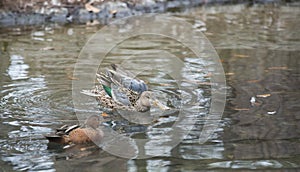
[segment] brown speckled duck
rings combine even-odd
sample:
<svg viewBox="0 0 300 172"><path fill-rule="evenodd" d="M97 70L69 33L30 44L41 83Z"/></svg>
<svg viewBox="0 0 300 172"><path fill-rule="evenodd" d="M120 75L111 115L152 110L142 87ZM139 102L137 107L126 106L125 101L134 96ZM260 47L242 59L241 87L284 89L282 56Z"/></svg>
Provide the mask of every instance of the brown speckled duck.
<svg viewBox="0 0 300 172"><path fill-rule="evenodd" d="M143 112L148 111L152 105L157 106L163 110L169 110L169 108L161 103L156 99L154 99L152 91L148 91L148 87L143 80L134 77L134 75L127 71L126 71L119 66L114 64L111 64L112 69L107 69L105 73L101 73L97 75L97 80L101 84L97 86L92 90L84 90L81 92L87 95L96 97L100 102L101 105L107 108L112 109L119 109L132 111Z"/></svg>
<svg viewBox="0 0 300 172"><path fill-rule="evenodd" d="M100 122L100 117L96 115L91 115L93 116L88 117L83 127L81 127L78 125L69 126L65 125L60 128L59 127L54 135L46 135L45 137L51 142L62 144L80 144L85 143L96 142L97 143L101 141L104 136L104 135L103 131L99 128Z"/></svg>

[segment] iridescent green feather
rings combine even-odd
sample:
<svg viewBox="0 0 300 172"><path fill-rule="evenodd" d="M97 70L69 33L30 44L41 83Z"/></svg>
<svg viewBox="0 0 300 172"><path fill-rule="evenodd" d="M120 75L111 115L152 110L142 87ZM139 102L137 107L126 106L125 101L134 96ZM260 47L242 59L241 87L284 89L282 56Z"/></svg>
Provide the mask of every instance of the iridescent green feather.
<svg viewBox="0 0 300 172"><path fill-rule="evenodd" d="M102 84L103 88L107 94L111 97L112 97L112 92L111 88L105 85L103 85Z"/></svg>

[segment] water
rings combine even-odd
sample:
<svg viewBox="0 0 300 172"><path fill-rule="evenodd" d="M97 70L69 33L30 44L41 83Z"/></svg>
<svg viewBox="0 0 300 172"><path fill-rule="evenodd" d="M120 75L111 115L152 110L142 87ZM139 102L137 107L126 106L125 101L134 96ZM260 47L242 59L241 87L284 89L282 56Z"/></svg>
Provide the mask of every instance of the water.
<svg viewBox="0 0 300 172"><path fill-rule="evenodd" d="M0 138L0 171L40 171L73 171L83 168L87 171L208 171L268 169L296 169L300 167L299 93L300 76L299 65L300 34L299 29L299 9L295 7L272 5L257 5L253 6L235 5L233 6L221 6L201 7L179 13L171 14L192 24L196 30L204 32L219 54L226 75L227 87L227 101L223 117L218 128L209 141L204 144L197 144L204 122L202 117L208 114L211 88L209 84L210 73L204 69L208 61L200 61L176 42L163 38L148 42L149 38L134 38L114 49L103 64L123 62L119 57L130 56L134 51L140 55L156 57L158 62L154 64L163 66L162 59L156 56L155 51L148 51L159 47L163 47L182 59L186 65L191 67L191 73L183 72L183 76L193 75L200 84L193 94L197 96L197 108L188 115L196 119L194 128L182 142L171 150L161 153L152 147L168 139L163 133L169 131L171 126L178 117L176 113L160 118L145 131L144 127L126 123L121 116L106 116L106 121L114 120L123 122L121 133L131 134L136 138L150 137L153 145L147 146L144 151L153 154L160 153L158 157L135 160L128 160L114 156L100 149L79 145L70 149L51 148L43 136L64 123L73 124L78 122L72 99L72 84L77 78L72 76L79 52L86 42L102 26L70 25L63 26L54 24L36 27L1 28L0 32L1 42L1 80L0 121L1 125ZM156 70L147 70L140 73L139 77L148 81L151 89L160 90L159 93L165 95L173 107L179 106L182 102L178 97L178 88L170 76ZM82 114L99 113L98 104L91 104L91 110L81 109ZM249 102L253 96L256 102Z"/></svg>

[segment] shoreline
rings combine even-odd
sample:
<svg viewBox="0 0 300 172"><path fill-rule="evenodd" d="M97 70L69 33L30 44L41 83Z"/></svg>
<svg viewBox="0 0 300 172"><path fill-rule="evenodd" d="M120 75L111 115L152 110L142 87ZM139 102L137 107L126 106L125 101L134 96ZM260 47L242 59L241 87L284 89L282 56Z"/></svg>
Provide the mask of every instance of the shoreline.
<svg viewBox="0 0 300 172"><path fill-rule="evenodd" d="M103 2L96 2L91 5L98 10L97 13L89 11L85 7L84 3L76 4L63 3L57 4L51 4L47 2L39 6L31 6L31 10L24 12L16 10L14 11L4 10L0 10L0 27L4 27L26 25L40 25L48 23L84 23L89 21L98 20L102 24L107 24L107 20L113 18L121 18L135 15L139 15L149 13L154 13L177 12L183 11L187 9L205 5L213 5L242 4L253 5L253 1L249 0L245 1L235 0L174 0L171 1L167 0L134 0L137 1L133 3L128 1L111 1L107 0ZM276 0L257 0L257 4L274 3L282 3L282 1ZM55 0L59 3L61 1Z"/></svg>

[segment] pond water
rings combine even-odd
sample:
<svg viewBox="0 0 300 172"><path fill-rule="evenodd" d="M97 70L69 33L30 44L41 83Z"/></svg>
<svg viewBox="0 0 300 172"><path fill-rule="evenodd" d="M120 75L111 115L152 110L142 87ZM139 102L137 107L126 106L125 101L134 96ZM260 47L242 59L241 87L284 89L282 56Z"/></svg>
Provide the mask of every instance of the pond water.
<svg viewBox="0 0 300 172"><path fill-rule="evenodd" d="M78 80L73 73L80 51L92 35L103 26L97 25L69 25L50 24L42 26L28 26L0 29L1 61L0 121L1 125L0 138L0 171L79 171L117 171L226 171L237 170L244 171L257 169L261 170L300 169L300 63L299 57L300 43L300 11L298 7L269 4L249 6L245 5L219 6L205 6L167 15L177 17L193 25L194 29L204 33L218 52L225 73L227 97L224 113L218 127L208 141L199 145L199 134L203 128L204 122L203 116L207 115L210 109L211 93L210 77L215 70L207 67L211 62L197 58L183 46L177 42L167 38L139 37L128 40L114 48L103 62L103 67L111 63L124 63L124 57L133 58L126 66L136 72L139 68L133 65L151 64L155 69L142 71L137 76L148 83L151 90L155 90L160 100L166 100L165 104L175 109L184 104L193 104L188 111L184 112L184 117L193 119L193 127L189 133L178 145L171 149L159 144L170 139L166 134L178 118L176 110L166 115L156 118L154 122L141 125L130 123L121 116L109 114L103 117L107 124L119 122L117 129L120 134L129 135L135 138L150 138L151 143L144 147L146 153L159 156L142 159L130 160L116 156L90 145L80 145L65 149L49 146L43 135L53 132L55 128L65 123L70 124L79 123L75 113L79 111L84 114L101 114L102 110L96 102L89 104L90 109L78 109L73 105L72 84ZM158 69L177 71L181 70L182 77L191 81L184 84L193 87L192 93L180 90L173 78ZM175 65L171 68L165 68L164 63L172 63L164 57L169 55L179 57L189 69L187 73L184 67ZM171 53L160 57L157 49L166 50ZM152 61L147 60L139 61L134 57L151 57ZM79 70L88 72L88 67ZM93 59L88 56L86 60Z"/></svg>

